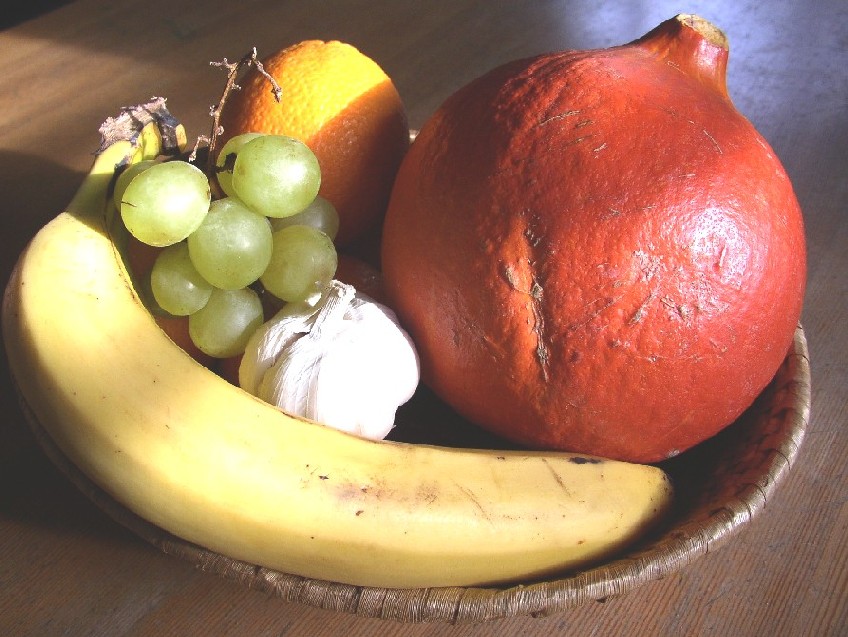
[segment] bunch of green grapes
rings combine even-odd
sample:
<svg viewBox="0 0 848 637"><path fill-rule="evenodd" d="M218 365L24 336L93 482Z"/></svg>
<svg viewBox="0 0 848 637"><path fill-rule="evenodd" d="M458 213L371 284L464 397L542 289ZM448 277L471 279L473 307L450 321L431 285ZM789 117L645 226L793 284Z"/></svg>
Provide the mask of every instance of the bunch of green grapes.
<svg viewBox="0 0 848 637"><path fill-rule="evenodd" d="M284 302L316 301L336 272L338 257L333 241L338 230L338 215L332 204L318 195L321 177L317 158L305 144L288 136L248 133L231 138L220 151L217 163L217 181L225 196L213 200L207 174L183 159L164 162L144 161L129 168L116 180L115 201L127 230L139 241L162 248L150 272L150 287L156 303L169 314L188 317L190 337L196 346L211 357L226 358L242 353L249 336L264 320L261 290Z"/></svg>

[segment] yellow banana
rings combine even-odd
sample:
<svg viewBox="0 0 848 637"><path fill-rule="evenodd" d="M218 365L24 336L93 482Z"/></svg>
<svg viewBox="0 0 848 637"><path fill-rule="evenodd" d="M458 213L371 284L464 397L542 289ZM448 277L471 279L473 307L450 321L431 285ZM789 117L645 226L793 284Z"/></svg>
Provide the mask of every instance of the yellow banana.
<svg viewBox="0 0 848 637"><path fill-rule="evenodd" d="M152 118L142 134L107 142L68 209L45 226L26 248L6 289L2 328L12 372L28 410L64 454L95 483L136 514L179 537L237 559L294 574L358 585L401 587L497 584L554 575L608 556L641 536L668 508L673 493L667 475L658 468L559 453L471 450L366 440L290 416L231 385L192 360L160 330L135 291L115 243L109 190L116 167L162 151L162 118Z"/></svg>

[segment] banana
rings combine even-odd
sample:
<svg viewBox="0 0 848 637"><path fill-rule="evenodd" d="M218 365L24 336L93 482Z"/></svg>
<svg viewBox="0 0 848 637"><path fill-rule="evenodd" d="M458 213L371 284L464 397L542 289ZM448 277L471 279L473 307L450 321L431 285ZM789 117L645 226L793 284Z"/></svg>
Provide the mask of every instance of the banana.
<svg viewBox="0 0 848 637"><path fill-rule="evenodd" d="M173 138L185 139L160 103L133 115L136 131L106 141L67 209L41 229L22 253L4 296L3 331L11 371L28 412L56 445L88 478L135 514L183 539L236 559L301 576L358 585L400 588L505 584L559 574L607 557L631 544L661 519L673 500L669 477L659 468L564 453L472 450L367 440L290 416L226 382L191 359L161 331L136 292L121 257L110 186L119 167L174 148Z"/></svg>

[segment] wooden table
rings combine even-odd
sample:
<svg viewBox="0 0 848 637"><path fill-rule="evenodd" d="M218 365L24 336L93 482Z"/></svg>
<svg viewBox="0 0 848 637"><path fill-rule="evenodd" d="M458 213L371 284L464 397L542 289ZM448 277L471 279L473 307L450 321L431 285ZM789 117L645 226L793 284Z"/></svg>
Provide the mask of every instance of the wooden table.
<svg viewBox="0 0 848 637"><path fill-rule="evenodd" d="M244 588L158 552L96 509L56 471L34 442L14 398L4 356L0 376L0 635L77 635L443 635L835 635L848 633L848 531L846 401L848 338L845 330L848 260L848 10L842 0L758 2L739 0L731 3L692 3L684 9L700 13L726 30L732 44L728 85L736 104L771 142L790 174L806 216L809 250L809 282L803 319L812 360L812 419L799 459L767 508L725 546L673 575L620 597L543 618L516 617L479 625L400 624L292 604ZM234 59L256 45L261 55L304 38L340 39L352 43L377 60L393 78L408 107L411 125L415 128L456 88L500 62L552 49L603 47L632 40L681 9L673 3L544 1L492 3L463 0L348 2L195 2L154 0L144 3L80 1L0 33L3 81L0 85L0 273L5 284L15 258L30 237L67 202L90 164L100 122L120 107L162 94L192 136L208 132L207 110L221 92L222 74L206 63L226 57Z"/></svg>

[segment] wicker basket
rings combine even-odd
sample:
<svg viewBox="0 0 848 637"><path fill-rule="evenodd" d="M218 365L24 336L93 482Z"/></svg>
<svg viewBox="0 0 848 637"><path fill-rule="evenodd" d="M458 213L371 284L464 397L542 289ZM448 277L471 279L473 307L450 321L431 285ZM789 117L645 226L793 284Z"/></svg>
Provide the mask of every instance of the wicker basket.
<svg viewBox="0 0 848 637"><path fill-rule="evenodd" d="M644 583L664 577L724 543L758 513L786 475L796 457L808 423L810 407L810 370L804 329L799 325L790 351L771 384L740 419L717 436L663 465L673 478L678 494L676 510L658 533L618 558L555 580L531 582L503 588L458 587L405 589L362 587L295 576L235 560L188 543L148 523L110 498L66 459L24 407L33 430L46 453L99 508L165 553L190 561L203 571L214 573L289 601L355 614L407 622L432 622L471 623L512 616L546 615L627 592ZM411 413L419 413L432 424L432 417L451 417L427 396L400 416L414 422ZM415 439L417 426L413 423L400 429ZM456 422L447 429L457 431Z"/></svg>

